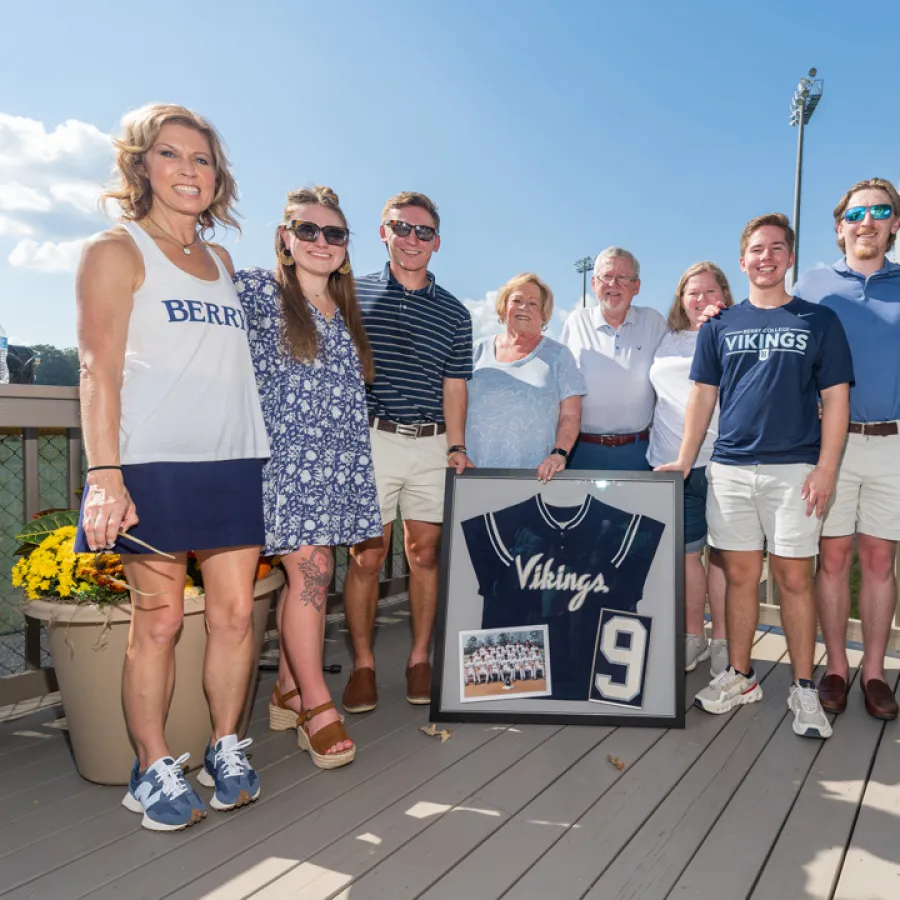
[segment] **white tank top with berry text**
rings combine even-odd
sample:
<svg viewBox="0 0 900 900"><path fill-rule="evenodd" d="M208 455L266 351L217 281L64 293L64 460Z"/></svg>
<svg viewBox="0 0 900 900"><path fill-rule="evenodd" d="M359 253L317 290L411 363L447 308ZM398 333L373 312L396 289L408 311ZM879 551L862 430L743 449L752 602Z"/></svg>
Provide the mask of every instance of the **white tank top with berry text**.
<svg viewBox="0 0 900 900"><path fill-rule="evenodd" d="M210 251L220 277L215 281L204 281L183 271L170 261L147 233L134 222L123 223L143 256L145 275L141 288L136 292L128 328L121 395L120 450L122 464L209 461L268 458L269 450L246 332L248 323L228 272L215 252Z"/></svg>

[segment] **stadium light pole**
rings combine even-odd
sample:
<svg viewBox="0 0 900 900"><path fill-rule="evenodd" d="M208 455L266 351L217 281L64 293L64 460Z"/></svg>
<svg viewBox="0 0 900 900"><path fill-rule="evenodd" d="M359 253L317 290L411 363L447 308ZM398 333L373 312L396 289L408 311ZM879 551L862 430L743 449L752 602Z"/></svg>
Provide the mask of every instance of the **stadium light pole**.
<svg viewBox="0 0 900 900"><path fill-rule="evenodd" d="M798 129L798 138L793 215L793 226L795 234L794 262L791 272L791 287L796 284L799 264L800 210L804 136L804 128L809 122L822 96L823 88L823 79L816 79L817 69L811 68L807 76L801 79L792 98L790 124Z"/></svg>
<svg viewBox="0 0 900 900"><path fill-rule="evenodd" d="M587 306L586 297L587 272L592 270L594 263L594 257L587 256L578 260L574 264L576 269L582 276L582 286L581 305L583 308Z"/></svg>

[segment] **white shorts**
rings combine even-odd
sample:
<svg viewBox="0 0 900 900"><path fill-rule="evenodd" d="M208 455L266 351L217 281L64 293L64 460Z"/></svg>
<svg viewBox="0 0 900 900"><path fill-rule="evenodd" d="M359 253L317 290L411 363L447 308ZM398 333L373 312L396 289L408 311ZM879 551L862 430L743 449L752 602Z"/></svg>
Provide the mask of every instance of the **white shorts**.
<svg viewBox="0 0 900 900"><path fill-rule="evenodd" d="M446 471L448 467L446 434L418 438L395 434L370 428L370 433L376 484L383 525L391 524L396 518L398 504L403 519L440 524L443 520Z"/></svg>
<svg viewBox="0 0 900 900"><path fill-rule="evenodd" d="M816 556L822 521L815 513L806 516L806 501L800 497L806 478L815 466L802 463L775 465L740 466L711 463L707 471L709 487L707 499L707 516L710 546L721 550L760 551L767 545L771 554L789 558L803 558Z"/></svg>
<svg viewBox="0 0 900 900"><path fill-rule="evenodd" d="M876 437L850 433L848 437L838 474L833 498L826 513L822 534L826 537L848 536L857 533L889 540L900 540L900 435Z"/></svg>

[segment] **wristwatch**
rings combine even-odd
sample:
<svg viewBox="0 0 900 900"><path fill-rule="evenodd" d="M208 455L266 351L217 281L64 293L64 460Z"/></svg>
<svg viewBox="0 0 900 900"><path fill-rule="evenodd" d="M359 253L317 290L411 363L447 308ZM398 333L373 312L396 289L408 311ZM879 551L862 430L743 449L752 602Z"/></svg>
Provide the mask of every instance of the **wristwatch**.
<svg viewBox="0 0 900 900"><path fill-rule="evenodd" d="M562 456L564 460L568 461L569 455L567 451L560 447L554 447L551 451L551 455L556 454Z"/></svg>

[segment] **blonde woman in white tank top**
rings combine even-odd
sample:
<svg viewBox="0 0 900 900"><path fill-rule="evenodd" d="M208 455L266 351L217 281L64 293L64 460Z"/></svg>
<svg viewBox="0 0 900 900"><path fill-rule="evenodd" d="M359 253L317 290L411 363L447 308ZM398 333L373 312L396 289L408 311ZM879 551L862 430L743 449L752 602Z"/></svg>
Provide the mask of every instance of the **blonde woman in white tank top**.
<svg viewBox="0 0 900 900"><path fill-rule="evenodd" d="M142 825L153 830L178 830L203 819L206 806L183 778L181 749L167 746L163 728L174 681L174 646L181 625L187 553L194 550L204 576L208 630L206 680L213 730L199 781L215 789L209 804L220 811L245 805L259 796L259 781L236 734L253 665L252 586L263 536L261 471L269 452L246 335L246 322L230 276L234 270L226 251L201 239L215 225L233 225L234 184L217 134L209 123L183 106L151 105L126 115L116 149L120 187L105 195L120 202L124 223L89 239L83 252L76 284L83 430L89 467L76 551L110 548L122 553L134 611L123 675L123 700L127 723L138 752L124 806L143 815ZM172 557L149 553L121 532L128 532Z"/></svg>

